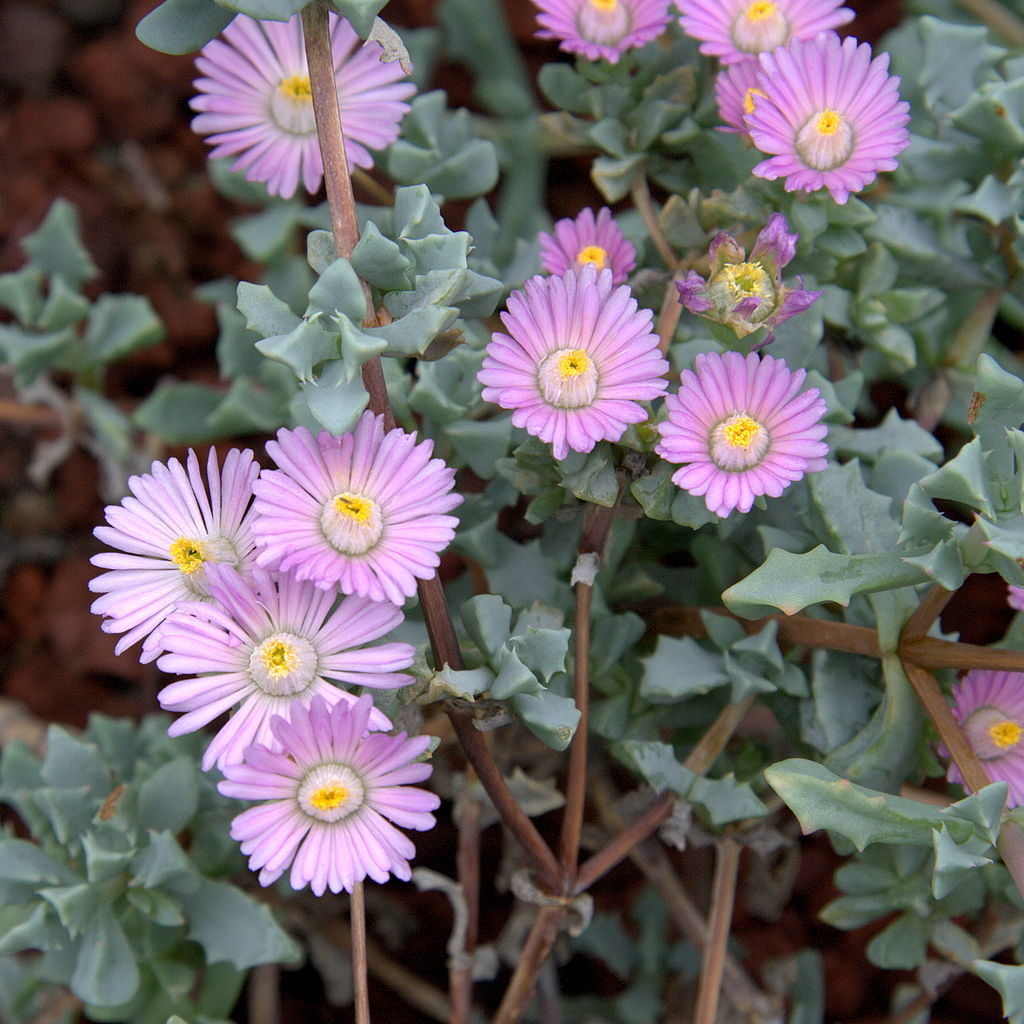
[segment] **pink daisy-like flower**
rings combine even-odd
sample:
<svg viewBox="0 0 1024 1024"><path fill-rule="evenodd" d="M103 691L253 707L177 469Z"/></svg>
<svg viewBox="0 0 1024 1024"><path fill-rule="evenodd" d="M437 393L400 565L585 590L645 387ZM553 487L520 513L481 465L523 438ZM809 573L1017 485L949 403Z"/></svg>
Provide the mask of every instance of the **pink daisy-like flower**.
<svg viewBox="0 0 1024 1024"><path fill-rule="evenodd" d="M265 571L255 568L251 584L227 566L212 566L208 571L214 604L184 603L168 617L158 634L165 653L156 663L163 672L197 675L165 686L158 697L165 710L184 713L167 730L172 737L195 731L239 704L238 708L211 742L203 758L203 769L239 762L250 743L270 743L270 719L276 715L287 717L318 696L329 704L356 701L353 695L327 681L378 688L395 688L411 683L411 676L399 671L411 665L415 651L410 644L394 642L363 647L388 633L404 619L401 610L392 604L348 596L334 609L336 595L285 574L276 581ZM384 714L374 709L373 727L387 731L392 725Z"/></svg>
<svg viewBox="0 0 1024 1024"><path fill-rule="evenodd" d="M600 440L618 441L629 424L645 421L649 412L640 404L665 394L668 362L661 356L650 310L639 309L627 286L613 286L612 272L585 265L581 272L546 278L538 276L526 282L524 292L513 292L501 317L509 333L494 332L478 375L485 400L513 410L512 423L553 446L555 459L564 459L570 450L589 453Z"/></svg>
<svg viewBox="0 0 1024 1024"><path fill-rule="evenodd" d="M821 420L827 408L816 387L800 392L806 375L804 370L791 371L780 358L730 352L698 354L695 371L683 370L678 394L665 399L669 418L658 426L662 438L655 450L670 462L686 464L671 477L676 485L694 495L703 495L708 509L724 519L735 509L748 513L757 495L780 496L787 486L807 473L825 469L827 446L822 440L828 430Z"/></svg>
<svg viewBox="0 0 1024 1024"><path fill-rule="evenodd" d="M715 91L720 117L726 123L718 130L744 135L749 139L746 117L752 112L757 101L765 96L759 82L760 64L757 59L748 59L725 67L715 78Z"/></svg>
<svg viewBox="0 0 1024 1024"><path fill-rule="evenodd" d="M238 14L219 38L205 45L195 63L202 76L193 83L200 94L190 101L197 113L191 127L214 147L210 157L238 156L233 169L245 171L248 180L265 182L269 192L289 199L301 181L310 194L318 191L322 178L322 165L299 14L286 22L257 20ZM397 138L399 122L410 107L406 102L416 91L397 62L382 63L382 47L376 42L363 44L346 20L330 14L331 36L346 154L350 164L366 168L374 163L368 148L383 149Z"/></svg>
<svg viewBox="0 0 1024 1024"><path fill-rule="evenodd" d="M568 271L581 272L584 266L591 264L599 270L611 269L613 284L622 284L634 268L636 251L612 217L611 211L605 207L600 209L596 217L592 209L586 208L574 219L565 217L554 225L554 234L540 233L539 238L542 267L550 274L561 275Z"/></svg>
<svg viewBox="0 0 1024 1024"><path fill-rule="evenodd" d="M432 459L433 443L399 429L385 431L383 417L365 411L352 432L336 438L323 431L316 439L307 429L281 430L265 448L279 468L263 471L255 484L254 525L258 563L268 569L292 573L321 587L401 604L416 591L416 579L430 579L440 562L440 553L453 539L457 518L446 514L462 502L461 496L452 492L455 472L439 459Z"/></svg>
<svg viewBox="0 0 1024 1024"><path fill-rule="evenodd" d="M1008 787L1008 807L1024 805L1024 724L1024 673L1004 671L971 670L953 689L953 713L972 748L984 765L991 780L1007 782ZM965 779L951 760L946 777L951 782L963 784ZM941 746L939 754L949 758L949 751Z"/></svg>
<svg viewBox="0 0 1024 1024"><path fill-rule="evenodd" d="M562 51L581 54L591 60L606 59L614 64L629 49L641 47L662 33L671 19L670 0L532 0L538 9L537 20L542 29L536 31L537 38L557 40Z"/></svg>
<svg viewBox="0 0 1024 1024"><path fill-rule="evenodd" d="M772 156L753 167L754 175L771 180L784 177L786 191L828 189L837 203L845 203L851 195L874 181L878 172L897 168L897 156L909 143L909 105L898 96L899 77L888 75L888 54L872 58L870 45L851 38L841 40L833 33L825 33L812 40L800 41L761 56L760 86L766 96L756 102L745 120L755 147Z"/></svg>
<svg viewBox="0 0 1024 1024"><path fill-rule="evenodd" d="M114 651L119 654L146 637L141 660L150 662L160 652L151 635L179 601L211 600L206 568L222 562L246 574L252 569L255 543L250 529L252 488L259 471L251 451L231 449L220 469L215 449L210 449L207 461L208 494L196 454L190 450L184 467L173 457L166 465L154 461L150 473L131 477L127 483L132 494L104 510L108 525L95 528L95 537L118 551L96 554L90 563L108 570L91 580L88 588L103 595L92 604L92 611L105 617L100 627L106 632L123 634Z"/></svg>
<svg viewBox="0 0 1024 1024"><path fill-rule="evenodd" d="M853 19L854 11L840 6L843 0L677 0L683 29L689 36L702 41L700 51L706 55L719 57L724 64L736 63L758 54L785 45L792 40L812 38L822 32L837 28Z"/></svg>
<svg viewBox="0 0 1024 1024"><path fill-rule="evenodd" d="M1008 585L1008 595L1007 600L1010 607L1016 610L1024 611L1024 587L1012 585Z"/></svg>
<svg viewBox="0 0 1024 1024"><path fill-rule="evenodd" d="M252 870L259 870L259 884L269 886L291 866L290 885L297 891L309 885L314 893L349 891L367 876L382 884L391 875L405 881L411 877L409 861L416 854L412 842L394 826L422 831L433 828L439 800L434 794L408 785L426 780L433 766L416 760L429 747L429 738L366 732L372 702L366 695L352 705L337 704L333 708L317 696L308 707L296 707L289 721L276 716L270 724L274 745L255 745L246 750L245 763L227 766L219 790L229 797L266 801L239 814L232 823L231 836L239 842Z"/></svg>

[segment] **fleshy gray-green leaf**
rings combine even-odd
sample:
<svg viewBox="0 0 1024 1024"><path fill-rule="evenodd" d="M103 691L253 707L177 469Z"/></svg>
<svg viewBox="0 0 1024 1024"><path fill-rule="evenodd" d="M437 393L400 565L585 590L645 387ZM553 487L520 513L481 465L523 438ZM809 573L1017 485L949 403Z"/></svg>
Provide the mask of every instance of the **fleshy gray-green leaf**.
<svg viewBox="0 0 1024 1024"><path fill-rule="evenodd" d="M223 30L234 17L235 12L226 9L211 0L166 0L142 19L136 27L136 34L143 43L153 49L170 54L186 54L199 49Z"/></svg>

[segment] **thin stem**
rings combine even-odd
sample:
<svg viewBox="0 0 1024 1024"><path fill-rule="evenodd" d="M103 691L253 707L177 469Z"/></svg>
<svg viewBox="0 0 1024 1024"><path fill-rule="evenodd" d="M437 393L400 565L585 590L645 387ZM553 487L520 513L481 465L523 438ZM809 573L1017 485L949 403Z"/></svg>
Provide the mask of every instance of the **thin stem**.
<svg viewBox="0 0 1024 1024"><path fill-rule="evenodd" d="M516 1024L521 1018L533 993L537 975L549 955L567 910L564 906L541 906L522 951L522 955L516 967L492 1024Z"/></svg>
<svg viewBox="0 0 1024 1024"><path fill-rule="evenodd" d="M661 795L642 816L627 827L618 826L615 835L606 846L591 857L579 870L574 891L581 894L628 855L645 839L649 837L670 815L676 800L675 792L666 792ZM750 695L737 704L725 706L685 760L684 767L701 776L708 771L754 702L754 695Z"/></svg>
<svg viewBox="0 0 1024 1024"><path fill-rule="evenodd" d="M351 951L353 967L354 999L356 1024L370 1024L370 1017L367 972L367 956L364 894L362 881L357 881L352 890L350 903Z"/></svg>
<svg viewBox="0 0 1024 1024"><path fill-rule="evenodd" d="M939 618L943 610L954 595L954 591L950 591L938 584L933 584L926 593L919 606L909 618L901 633L901 646L906 643L911 643L927 636L930 629Z"/></svg>
<svg viewBox="0 0 1024 1024"><path fill-rule="evenodd" d="M656 325L656 332L659 338L659 349L663 354L668 351L683 309L676 286L675 276L677 271L673 267L673 274L666 286Z"/></svg>
<svg viewBox="0 0 1024 1024"><path fill-rule="evenodd" d="M951 668L956 669L979 668L1002 671L1024 671L1024 652L1005 649L984 647L930 637L926 637L900 646L899 653L902 660L927 669Z"/></svg>
<svg viewBox="0 0 1024 1024"><path fill-rule="evenodd" d="M469 798L464 792L456 804L455 819L458 832L457 873L466 908L466 924L461 955L454 957L449 969L449 992L451 1003L450 1024L468 1024L472 1008L473 986L473 958L477 943L479 923L480 841L481 807L479 801Z"/></svg>
<svg viewBox="0 0 1024 1024"><path fill-rule="evenodd" d="M251 1024L280 1024L280 998L279 981L280 969L277 964L262 964L254 967L249 977L247 992L248 1019Z"/></svg>
<svg viewBox="0 0 1024 1024"><path fill-rule="evenodd" d="M737 841L725 836L717 845L716 867L712 891L711 913L694 1019L694 1024L715 1024L722 981L727 943L731 925L741 848Z"/></svg>
<svg viewBox="0 0 1024 1024"><path fill-rule="evenodd" d="M653 204L648 187L645 173L641 170L634 178L631 189L631 195L634 203L643 220L654 245L668 268L673 271L677 266L678 258L662 231Z"/></svg>
<svg viewBox="0 0 1024 1024"><path fill-rule="evenodd" d="M327 9L318 2L306 4L301 15L313 106L324 171L324 177L337 255L348 258L359 239L360 235L343 135Z"/></svg>
<svg viewBox="0 0 1024 1024"><path fill-rule="evenodd" d="M505 825L518 841L529 858L540 888L549 893L561 892L563 876L560 864L531 821L522 809L508 787L481 732L474 727L472 713L464 709L449 705L446 710L465 753Z"/></svg>
<svg viewBox="0 0 1024 1024"><path fill-rule="evenodd" d="M0 422L44 429L62 429L64 424L60 415L57 411L47 406L34 404L25 404L16 400L4 399L0 401Z"/></svg>
<svg viewBox="0 0 1024 1024"><path fill-rule="evenodd" d="M379 183L366 171L358 167L351 170L352 181L357 184L375 200L379 205L391 206L395 203L393 193Z"/></svg>
<svg viewBox="0 0 1024 1024"><path fill-rule="evenodd" d="M961 7L986 24L1005 41L1016 47L1024 46L1024 22L1003 4L997 0L955 0Z"/></svg>
<svg viewBox="0 0 1024 1024"><path fill-rule="evenodd" d="M580 713L580 718L570 747L565 809L560 840L560 860L567 884L571 884L576 875L587 785L587 765L589 714L589 662L591 606L593 586L579 581L575 586L575 624L574 701Z"/></svg>
<svg viewBox="0 0 1024 1024"><path fill-rule="evenodd" d="M991 782L984 766L965 736L933 674L915 664L904 662L903 668L918 697L960 772L968 789L973 792L979 791ZM999 843L1000 853L1019 891L1024 895L1024 834L1017 825L1009 822L1002 827Z"/></svg>

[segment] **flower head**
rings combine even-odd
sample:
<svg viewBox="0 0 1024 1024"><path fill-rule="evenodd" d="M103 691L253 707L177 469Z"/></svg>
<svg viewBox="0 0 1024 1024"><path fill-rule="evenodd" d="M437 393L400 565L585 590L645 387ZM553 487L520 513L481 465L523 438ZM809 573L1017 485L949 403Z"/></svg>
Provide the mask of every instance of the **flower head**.
<svg viewBox="0 0 1024 1024"><path fill-rule="evenodd" d="M764 153L774 154L754 167L753 174L771 180L784 177L786 191L827 189L839 204L872 182L879 171L896 169L898 155L909 143L909 105L898 97L899 78L888 74L888 54L872 58L870 45L851 38L841 40L833 33L825 33L813 39L797 42L761 56L760 84L765 95L745 118L753 144Z"/></svg>
<svg viewBox="0 0 1024 1024"><path fill-rule="evenodd" d="M635 266L635 249L612 218L611 211L604 207L599 210L596 219L592 209L586 207L575 219L565 218L555 223L553 235L542 232L539 237L542 267L550 274L561 275L571 270L579 274L585 266L592 264L598 270L611 269L613 284L622 284Z"/></svg>
<svg viewBox="0 0 1024 1024"><path fill-rule="evenodd" d="M173 457L166 465L154 461L150 473L131 477L127 483L132 494L104 510L108 525L95 528L95 537L116 550L92 556L92 564L107 570L90 581L90 590L103 594L92 605L92 611L103 616L102 630L123 635L114 649L118 654L146 637L141 660L150 661L160 652L151 635L179 601L211 600L207 568L216 563L228 564L246 575L254 562L254 540L250 529L252 488L259 470L251 451L231 449L220 469L215 449L209 449L205 484L196 454L190 450L184 467Z"/></svg>
<svg viewBox="0 0 1024 1024"><path fill-rule="evenodd" d="M991 781L1005 781L1008 785L1008 807L1024 805L1024 682L1024 673L1005 671L971 670L953 689L953 713L972 748L984 765ZM962 784L965 779L951 760L946 774L949 781ZM939 753L948 758L949 752L942 748Z"/></svg>
<svg viewBox="0 0 1024 1024"><path fill-rule="evenodd" d="M385 431L383 418L366 411L351 432L336 438L323 431L317 439L306 428L280 430L266 450L280 468L262 472L255 484L253 532L256 540L258 564L272 570L292 573L325 589L340 588L343 592L401 604L416 591L416 580L430 578L440 562L440 553L453 540L457 518L446 514L463 501L460 495L452 493L455 472L439 459L432 459L433 442L417 442L416 435L397 429Z"/></svg>
<svg viewBox="0 0 1024 1024"><path fill-rule="evenodd" d="M535 277L525 283L525 292L513 292L501 316L508 333L494 332L477 379L483 384L483 398L513 411L512 423L553 446L554 457L563 460L570 450L589 453L600 440L618 441L629 424L642 422L649 415L641 403L665 394L668 364L659 352L657 336L651 332L652 316L649 310L639 310L627 286L613 287L612 272L587 265L582 271L549 278Z"/></svg>
<svg viewBox="0 0 1024 1024"><path fill-rule="evenodd" d="M291 198L300 181L311 194L320 189L322 166L299 14L286 22L257 20L238 14L219 38L205 45L195 63L202 76L194 84L199 93L190 103L199 114L192 120L192 129L214 146L210 157L238 156L233 169L245 171L248 180L265 182L270 193ZM397 138L399 122L410 107L405 101L416 92L397 62L383 63L381 46L375 42L362 44L349 23L331 13L331 40L348 163L365 168L374 163L367 147L381 150Z"/></svg>
<svg viewBox="0 0 1024 1024"><path fill-rule="evenodd" d="M665 399L669 418L658 426L662 437L655 450L670 462L685 464L671 477L676 485L694 495L703 495L708 509L723 518L735 510L748 513L757 495L780 496L787 486L807 473L825 469L827 446L822 440L828 429L820 422L827 408L816 387L800 392L806 375L804 370L791 371L782 360L750 353L745 357L735 352L698 354L695 371L683 370L678 394Z"/></svg>
<svg viewBox="0 0 1024 1024"><path fill-rule="evenodd" d="M295 709L289 720L277 717L271 721L272 744L254 745L247 750L244 763L225 766L220 792L236 798L265 801L237 815L230 829L263 886L270 885L290 867L290 885L297 891L309 885L314 893L349 891L366 876L382 884L391 875L403 880L410 879L409 860L416 854L412 842L394 826L424 831L433 828L439 799L432 793L408 785L428 779L433 767L416 760L429 746L429 738L366 732L372 702L366 695L352 705L340 704L331 707L319 697Z"/></svg>
<svg viewBox="0 0 1024 1024"><path fill-rule="evenodd" d="M539 38L558 40L562 50L583 55L592 60L606 59L615 64L628 49L641 47L661 34L671 20L669 10L670 0L532 0L538 9L537 21L542 28L535 33Z"/></svg>
<svg viewBox="0 0 1024 1024"><path fill-rule="evenodd" d="M197 675L165 686L158 696L163 709L184 714L168 728L172 737L197 730L237 705L237 710L210 743L203 760L203 769L239 762L250 743L270 743L270 719L275 715L288 717L317 696L329 704L355 701L355 697L331 683L394 689L412 681L402 670L412 664L414 647L396 642L366 646L389 632L403 620L402 611L392 604L348 596L334 609L335 595L286 574L277 580L257 567L251 584L227 566L213 566L208 573L214 604L185 603L169 616L159 632L164 653L157 666L168 673ZM390 729L390 721L380 712L374 711L374 728Z"/></svg>
<svg viewBox="0 0 1024 1024"><path fill-rule="evenodd" d="M794 39L812 38L822 32L837 28L853 19L854 11L840 6L843 0L676 0L682 15L680 20L684 31L692 37L702 41L700 51L706 55L719 57L724 64L736 63L758 54L785 45Z"/></svg>
<svg viewBox="0 0 1024 1024"><path fill-rule="evenodd" d="M745 119L753 111L755 103L766 95L760 85L760 63L755 59L748 59L727 66L716 75L715 90L720 116L725 123L719 130L743 135L750 139Z"/></svg>
<svg viewBox="0 0 1024 1024"><path fill-rule="evenodd" d="M772 215L758 236L748 259L744 250L733 237L723 232L716 235L709 248L710 272L707 281L692 270L677 286L680 301L689 311L728 326L741 338L762 327L772 328L806 309L824 293L804 290L798 277L796 288L784 286L780 272L795 256L797 234L788 232L784 217L777 213Z"/></svg>

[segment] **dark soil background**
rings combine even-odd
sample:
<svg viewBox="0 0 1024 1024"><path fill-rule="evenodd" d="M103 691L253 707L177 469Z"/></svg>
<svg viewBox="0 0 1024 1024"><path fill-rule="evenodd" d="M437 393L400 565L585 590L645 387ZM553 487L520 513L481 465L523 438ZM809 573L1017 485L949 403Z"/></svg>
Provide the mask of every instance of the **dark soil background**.
<svg viewBox="0 0 1024 1024"><path fill-rule="evenodd" d="M260 270L247 264L229 235L229 223L243 210L219 196L206 175L206 146L189 128L193 59L154 53L135 40L134 26L156 0L0 0L0 273L21 266L19 239L37 227L56 196L76 203L86 244L101 271L89 290L147 294L167 326L167 340L117 365L109 376L107 394L129 411L166 375L214 382L216 326L211 307L192 297L197 284L226 275L255 281ZM0 374L0 744L18 735L33 740L44 722L82 726L92 711L136 717L153 709L159 673L139 665L132 652L115 658L112 641L89 611L89 556L99 549L90 532L103 518L93 457L76 447L42 487L30 483L26 472L36 445L57 436L52 415L44 408L18 404L6 373ZM755 977L764 962L811 945L822 952L827 973L827 1020L865 1023L886 1020L889 992L908 976L878 971L864 959L864 946L882 925L843 934L817 921L817 912L837 894L830 879L838 861L825 839L806 841L791 901L773 922L756 918L739 899L733 935ZM390 886L408 914L426 922L408 942L401 961L443 989L449 912L445 899L404 886ZM989 580L971 580L944 616L944 626L983 644L1001 635L1009 617L1003 591ZM348 1019L348 1012L328 1007L318 975L310 967L282 975L284 1024ZM946 1023L999 1021L999 999L986 986L966 978L938 1003L932 1020ZM550 211L561 217L599 200L587 178L587 163L564 161L552 165ZM614 996L622 985L594 961L577 956L562 973L564 991ZM528 60L536 66L558 56L554 46L533 40L533 9L527 0L506 0L507 13ZM899 4L885 0L850 0L859 15L849 32L872 41L900 18ZM445 805L438 829L419 840L420 862L454 875L454 834ZM596 892L600 908L627 907L642 887L636 871L627 865L614 871ZM377 982L372 991L377 1021L401 1024L429 1020ZM435 23L433 0L392 0L385 13L396 25L421 26ZM511 901L486 882L482 941L492 941L508 915ZM679 858L682 875L701 904L710 879L710 859L700 851ZM454 103L470 103L470 84L463 68L441 65L434 84L447 89ZM494 873L501 854L497 828L484 831L484 877ZM693 993L680 990L665 1020L687 1021ZM480 987L481 1002L493 1006L501 988L495 984Z"/></svg>

